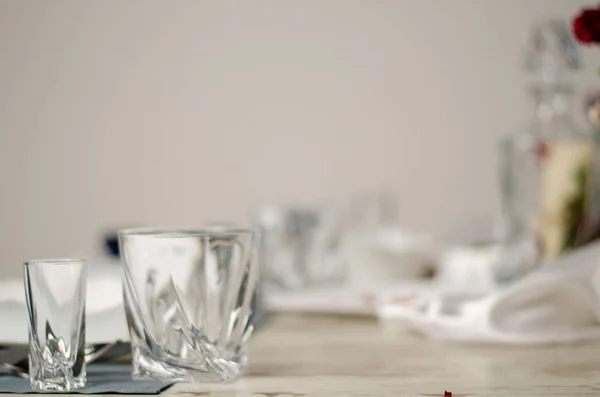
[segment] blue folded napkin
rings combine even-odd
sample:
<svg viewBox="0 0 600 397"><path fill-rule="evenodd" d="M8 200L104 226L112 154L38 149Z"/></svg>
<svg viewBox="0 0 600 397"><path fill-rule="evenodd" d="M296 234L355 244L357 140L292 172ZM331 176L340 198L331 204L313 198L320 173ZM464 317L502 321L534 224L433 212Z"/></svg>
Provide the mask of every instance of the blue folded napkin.
<svg viewBox="0 0 600 397"><path fill-rule="evenodd" d="M87 383L85 388L68 392L78 394L159 394L171 386L174 382L148 381L136 381L131 378L131 374L132 368L131 364L111 364L92 364L87 367ZM20 394L37 393L31 390L28 380L20 378L7 371L0 370L0 393L16 393ZM66 394L64 391L59 394Z"/></svg>

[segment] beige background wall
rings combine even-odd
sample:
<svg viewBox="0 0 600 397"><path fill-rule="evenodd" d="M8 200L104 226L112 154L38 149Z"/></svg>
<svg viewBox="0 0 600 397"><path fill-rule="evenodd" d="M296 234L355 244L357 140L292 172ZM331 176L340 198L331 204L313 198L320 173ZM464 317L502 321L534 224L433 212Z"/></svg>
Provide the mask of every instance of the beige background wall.
<svg viewBox="0 0 600 397"><path fill-rule="evenodd" d="M552 14L570 18L586 0L379 0L135 1L1 1L0 9L0 274L19 274L21 260L32 257L97 254L102 231L119 225L165 223L193 224L208 220L242 220L251 205L264 202L343 200L361 188L387 187L399 195L402 219L407 226L457 241L489 234L497 210L495 139L530 116L531 108L522 88L525 77L519 67L520 41L534 19ZM578 87L600 85L593 69L600 64L600 48L585 51L586 68L577 79Z"/></svg>

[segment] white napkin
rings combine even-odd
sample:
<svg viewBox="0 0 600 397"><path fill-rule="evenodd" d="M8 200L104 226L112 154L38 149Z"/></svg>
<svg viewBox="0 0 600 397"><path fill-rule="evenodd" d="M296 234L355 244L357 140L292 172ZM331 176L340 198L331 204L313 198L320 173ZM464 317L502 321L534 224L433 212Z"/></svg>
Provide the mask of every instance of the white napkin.
<svg viewBox="0 0 600 397"><path fill-rule="evenodd" d="M87 315L98 313L109 310L122 304L122 285L120 279L112 279L108 277L89 279L87 287L86 309ZM0 280L0 303L6 303L21 306L25 306L25 298L23 280L15 278Z"/></svg>
<svg viewBox="0 0 600 397"><path fill-rule="evenodd" d="M126 340L129 338L127 330L123 305L121 271L120 262L102 259L98 259L89 262L88 271L86 305L86 334L88 342L92 343L109 342L118 339ZM0 343L26 343L28 339L27 328L27 312L23 282L21 278L0 279L0 317L1 321L0 332Z"/></svg>
<svg viewBox="0 0 600 397"><path fill-rule="evenodd" d="M436 282L441 290L467 291L478 294L487 293L495 288L494 266L500 258L502 251L500 246L494 245L487 246L460 246L448 248L439 256L436 277Z"/></svg>
<svg viewBox="0 0 600 397"><path fill-rule="evenodd" d="M598 291L600 276L600 243L595 243L567 254L537 270L508 287L498 289L488 294L446 293L423 294L403 303L391 302L382 302L378 308L378 315L384 323L400 324L416 330L431 338L467 342L489 342L523 344L572 342L587 339L600 338L600 301Z"/></svg>

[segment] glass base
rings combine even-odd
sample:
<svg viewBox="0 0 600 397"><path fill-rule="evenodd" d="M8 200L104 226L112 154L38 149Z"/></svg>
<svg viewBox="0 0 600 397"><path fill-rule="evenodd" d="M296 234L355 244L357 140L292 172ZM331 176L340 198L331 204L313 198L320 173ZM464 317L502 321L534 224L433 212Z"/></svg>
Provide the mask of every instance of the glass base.
<svg viewBox="0 0 600 397"><path fill-rule="evenodd" d="M204 364L191 366L187 363L184 365L177 365L153 358L146 355L134 352L132 378L135 380L152 380L178 382L229 382L233 381L241 376L245 365L246 357L240 357L234 360L218 359L214 359L210 360L210 364Z"/></svg>
<svg viewBox="0 0 600 397"><path fill-rule="evenodd" d="M503 245L500 257L494 265L494 271L495 281L497 285L506 285L514 282L522 278L540 266L541 261L538 254L535 243L530 239Z"/></svg>
<svg viewBox="0 0 600 397"><path fill-rule="evenodd" d="M32 389L36 391L53 392L67 392L73 390L80 389L85 387L86 381L86 377L76 378L66 378L57 378L41 380L34 379L30 379L30 385Z"/></svg>

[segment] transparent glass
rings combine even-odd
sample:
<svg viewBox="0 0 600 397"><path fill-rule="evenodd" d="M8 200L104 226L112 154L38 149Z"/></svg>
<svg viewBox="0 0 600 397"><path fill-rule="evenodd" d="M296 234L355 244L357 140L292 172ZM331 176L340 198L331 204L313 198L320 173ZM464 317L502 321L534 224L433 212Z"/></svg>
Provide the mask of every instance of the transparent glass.
<svg viewBox="0 0 600 397"><path fill-rule="evenodd" d="M225 227L213 227L200 230L132 229L119 231L120 252L124 263L124 286L125 308L131 338L133 357L133 378L172 381L231 381L240 376L246 364L246 343L253 330L253 302L259 274L256 258L257 254L258 236L254 230Z"/></svg>
<svg viewBox="0 0 600 397"><path fill-rule="evenodd" d="M534 25L526 41L525 65L527 70L534 73L533 84L530 93L535 105L532 120L528 127L501 140L500 151L500 181L504 225L503 254L497 266L497 281L506 282L519 278L541 264L545 260L555 258L596 238L599 230L599 176L598 145L593 136L577 126L571 114L572 89L565 79L567 71L579 68L579 50L566 22L557 20L543 20Z"/></svg>
<svg viewBox="0 0 600 397"><path fill-rule="evenodd" d="M539 77L546 81L557 81L561 78L561 74L566 71L579 69L581 66L581 55L579 46L572 34L571 26L563 19L552 19L543 19L534 23L524 41L524 51L523 58L525 70L532 72L537 73Z"/></svg>
<svg viewBox="0 0 600 397"><path fill-rule="evenodd" d="M31 389L38 391L68 391L84 387L86 382L86 369L84 357L85 345L85 309L87 264L83 259L58 259L54 260L38 260L25 262L24 277L26 301L29 315L29 372Z"/></svg>
<svg viewBox="0 0 600 397"><path fill-rule="evenodd" d="M505 255L499 277L503 279L513 279L539 265L543 260L555 258L594 239L598 229L598 175L597 171L598 157L597 145L591 134L582 133L576 128L568 110L570 91L564 87L545 86L535 88L532 93L536 101L536 117L529 130L504 138L501 147L501 172L505 235L504 239Z"/></svg>
<svg viewBox="0 0 600 397"><path fill-rule="evenodd" d="M252 214L254 224L260 231L262 240L260 261L266 280L269 284L284 288L295 289L344 279L345 263L341 250L341 226L340 217L332 211L325 208L315 207L265 207Z"/></svg>
<svg viewBox="0 0 600 397"><path fill-rule="evenodd" d="M399 200L395 193L389 190L382 189L376 190L364 191L352 197L350 201L344 217L346 231L365 231L372 232L377 229L399 226L399 210L398 206Z"/></svg>

